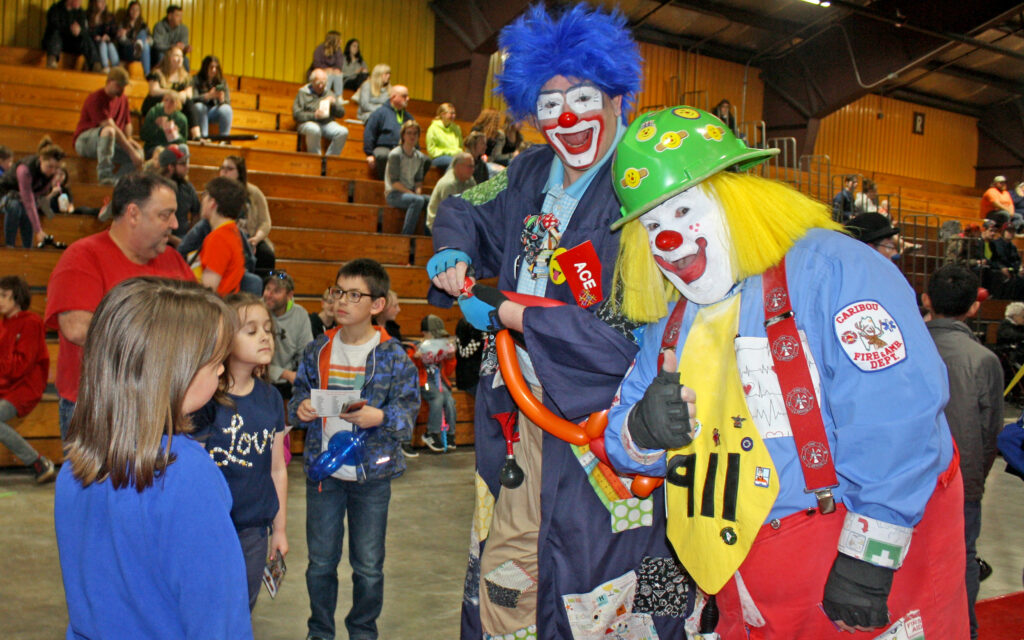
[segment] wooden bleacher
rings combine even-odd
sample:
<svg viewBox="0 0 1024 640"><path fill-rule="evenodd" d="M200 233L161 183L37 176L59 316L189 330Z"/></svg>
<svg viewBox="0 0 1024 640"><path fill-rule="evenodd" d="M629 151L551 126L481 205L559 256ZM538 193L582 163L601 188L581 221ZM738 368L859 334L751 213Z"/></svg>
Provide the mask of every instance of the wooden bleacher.
<svg viewBox="0 0 1024 640"><path fill-rule="evenodd" d="M319 311L321 293L332 284L340 262L357 257L372 257L386 264L403 309L399 319L409 337L418 337L421 318L430 313L441 316L451 333L460 315L457 309L436 309L425 302L428 284L423 267L433 251L429 236L406 236L398 234L405 213L384 204L383 184L368 171L362 148L362 124L344 121L351 133L343 155L325 159L313 154L297 152L298 138L291 115L291 103L300 84L249 78L230 77L235 133L256 133L258 140L235 145L191 144L190 179L199 190L213 177L226 154L246 157L250 180L266 194L274 227L270 237L275 244L279 267L290 272L296 280L296 302L310 311ZM104 75L67 69L45 69L42 51L0 47L0 141L21 156L33 152L42 136L48 135L69 153L65 163L76 205L100 207L112 190L96 183L96 161L75 156L72 138L82 100L104 83ZM32 311L42 314L45 308L45 286L61 252L53 249L27 250L2 248L0 252L0 273L23 275L33 287ZM44 455L61 461L56 396L51 386L34 412L17 422L17 428ZM106 227L94 218L81 215L61 215L43 220L45 230L67 244ZM459 419L455 427L455 443L472 444L473 398L458 390L455 395ZM435 102L411 101L410 110L421 123L424 133L437 108ZM143 79L133 79L126 91L134 110L139 108L148 88ZM54 380L58 347L55 333L47 339L51 357L50 383ZM0 467L19 464L7 451L0 449ZM417 440L425 429L426 405L418 416ZM431 170L425 181L429 190L440 174ZM302 451L302 437L293 441L293 452ZM140 114L134 114L136 133ZM461 123L467 134L470 123Z"/></svg>

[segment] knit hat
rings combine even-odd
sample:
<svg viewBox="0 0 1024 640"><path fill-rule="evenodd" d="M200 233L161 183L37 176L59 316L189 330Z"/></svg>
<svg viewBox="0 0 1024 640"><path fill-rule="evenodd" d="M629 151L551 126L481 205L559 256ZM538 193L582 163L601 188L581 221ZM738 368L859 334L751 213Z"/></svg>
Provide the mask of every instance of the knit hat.
<svg viewBox="0 0 1024 640"><path fill-rule="evenodd" d="M888 218L878 213L870 212L857 215L844 226L852 236L868 244L873 244L884 239L899 234L899 228L892 226Z"/></svg>
<svg viewBox="0 0 1024 640"><path fill-rule="evenodd" d="M189 157L189 152L187 144L173 144L168 146L158 155L158 160L161 167L164 167L184 161L188 161Z"/></svg>
<svg viewBox="0 0 1024 640"><path fill-rule="evenodd" d="M430 313L421 320L421 331L428 333L437 338L446 337L449 335L445 328L443 320L439 317Z"/></svg>

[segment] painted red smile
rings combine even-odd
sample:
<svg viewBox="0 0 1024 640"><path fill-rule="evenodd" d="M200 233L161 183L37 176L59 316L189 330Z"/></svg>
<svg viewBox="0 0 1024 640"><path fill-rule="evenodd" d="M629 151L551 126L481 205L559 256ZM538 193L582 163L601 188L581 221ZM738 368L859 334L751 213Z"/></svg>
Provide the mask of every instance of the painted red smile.
<svg viewBox="0 0 1024 640"><path fill-rule="evenodd" d="M578 132L567 134L559 133L555 134L564 146L567 152L573 155L577 155L583 153L589 148L593 134L593 128L587 128Z"/></svg>
<svg viewBox="0 0 1024 640"><path fill-rule="evenodd" d="M703 276L707 265L707 259L706 252L707 242L705 238L701 237L696 240L698 250L696 253L686 256L674 262L669 262L658 256L655 256L655 260L660 267L674 274L682 280L685 284L689 284Z"/></svg>

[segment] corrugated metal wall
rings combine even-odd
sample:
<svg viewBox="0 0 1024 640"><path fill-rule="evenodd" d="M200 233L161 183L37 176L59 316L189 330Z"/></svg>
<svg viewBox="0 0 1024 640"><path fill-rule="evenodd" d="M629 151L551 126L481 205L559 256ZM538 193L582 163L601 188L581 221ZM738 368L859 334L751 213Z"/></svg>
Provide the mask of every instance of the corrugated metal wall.
<svg viewBox="0 0 1024 640"><path fill-rule="evenodd" d="M173 2L183 7L185 24L190 28L193 66L197 67L203 56L211 53L220 57L226 73L301 82L312 58L312 51L329 29L339 30L345 40L353 36L360 40L363 56L371 70L374 63L385 62L392 67L392 81L407 84L413 97L432 100L432 77L427 68L433 65L434 17L425 0L142 0L143 15L151 26L164 17L167 5ZM0 0L0 32L4 46L39 47L45 26L45 13L55 0ZM111 10L127 6L128 0L107 0Z"/></svg>
<svg viewBox="0 0 1024 640"><path fill-rule="evenodd" d="M975 182L974 162L977 156L978 139L977 120L971 117L873 95L869 95L826 117L822 122L815 149L815 154L828 154L833 164L848 168L875 171L972 187ZM924 114L924 133L920 136L912 132L915 112Z"/></svg>
<svg viewBox="0 0 1024 640"><path fill-rule="evenodd" d="M737 64L652 44L640 43L641 56L644 60L643 81L640 92L636 95L636 108L674 106L686 101L695 106L709 109L724 98L731 102L738 113L737 120L761 120L763 100L763 84L757 76L758 71L755 67L750 70L746 90L746 112L742 114L744 67ZM502 70L499 52L492 55L483 106L503 110L504 104L500 97L491 94L494 83L494 75Z"/></svg>

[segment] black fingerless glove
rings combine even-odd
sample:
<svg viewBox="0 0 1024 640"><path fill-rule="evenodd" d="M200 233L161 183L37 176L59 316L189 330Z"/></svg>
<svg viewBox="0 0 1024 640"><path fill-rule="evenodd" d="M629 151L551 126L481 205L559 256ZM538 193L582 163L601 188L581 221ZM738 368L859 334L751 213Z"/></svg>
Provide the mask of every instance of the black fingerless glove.
<svg viewBox="0 0 1024 640"><path fill-rule="evenodd" d="M681 398L682 386L679 382L679 374L675 372L661 371L645 392L644 396L630 411L628 425L630 435L636 444L647 449L675 449L686 445L691 442L688 406Z"/></svg>
<svg viewBox="0 0 1024 640"><path fill-rule="evenodd" d="M832 567L825 586L823 604L824 612L833 620L840 620L849 625L871 628L887 626L888 620L887 599L889 595L895 570L879 566L839 553Z"/></svg>

